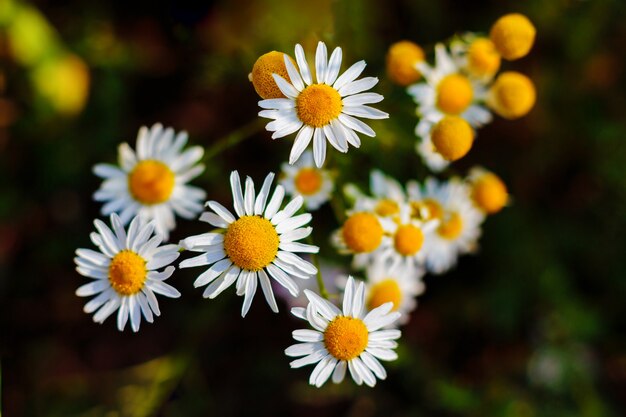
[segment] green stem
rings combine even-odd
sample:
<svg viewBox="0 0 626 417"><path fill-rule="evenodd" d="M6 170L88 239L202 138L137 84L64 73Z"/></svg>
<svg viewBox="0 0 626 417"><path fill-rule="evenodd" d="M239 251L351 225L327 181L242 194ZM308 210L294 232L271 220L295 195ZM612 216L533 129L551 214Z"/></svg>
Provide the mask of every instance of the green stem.
<svg viewBox="0 0 626 417"><path fill-rule="evenodd" d="M266 123L264 119L257 118L238 129L235 130L214 142L211 146L206 149L205 156L206 159L210 159L216 156L225 150L238 144L261 130Z"/></svg>

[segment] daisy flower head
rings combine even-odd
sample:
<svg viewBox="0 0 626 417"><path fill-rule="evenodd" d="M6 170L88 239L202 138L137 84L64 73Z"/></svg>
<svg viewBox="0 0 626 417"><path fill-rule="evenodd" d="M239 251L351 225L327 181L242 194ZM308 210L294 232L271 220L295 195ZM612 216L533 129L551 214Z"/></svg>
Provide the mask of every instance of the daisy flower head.
<svg viewBox="0 0 626 417"><path fill-rule="evenodd" d="M82 297L93 297L84 307L85 314L95 313L93 317L94 322L101 323L117 310L117 327L122 332L130 317L131 328L136 333L139 329L142 315L151 324L155 315L159 316L160 312L155 293L172 298L177 298L181 295L175 288L164 282L174 271L174 266L168 266L179 257L179 246L171 244L160 246L163 236L155 232L156 224L154 220L146 223L138 216L134 217L127 231L116 213L110 215L111 228L97 218L94 223L97 232L93 232L89 237L100 250L77 249L75 261L77 273L94 280L76 289L76 295ZM159 272L162 267L167 267Z"/></svg>
<svg viewBox="0 0 626 417"><path fill-rule="evenodd" d="M427 178L423 188L415 183L408 184L407 189L413 206L420 209L413 212L424 219L438 219L439 224L434 232L427 235L424 241L425 266L428 271L437 274L444 273L455 265L459 255L473 252L477 249L477 245L481 232L481 225L485 216L476 208L472 202L468 185L454 178L447 182L440 182L432 178Z"/></svg>
<svg viewBox="0 0 626 417"><path fill-rule="evenodd" d="M280 182L287 194L293 196L302 195L307 210L316 210L324 203L329 200L334 188L334 184L331 171L315 167L312 152L306 151L298 161L293 165L285 163L281 167L284 175Z"/></svg>
<svg viewBox="0 0 626 417"><path fill-rule="evenodd" d="M484 87L479 83L469 78L454 61L443 44L436 44L435 49L435 64L433 68L425 62L421 62L416 65L424 77L425 81L408 87L407 91L418 105L417 112L421 119L433 125L447 115L458 116L464 119L473 127L479 127L491 121L491 113L483 106L477 103L484 99Z"/></svg>
<svg viewBox="0 0 626 417"><path fill-rule="evenodd" d="M501 17L495 22L490 31L490 38L498 51L505 60L515 60L523 57L528 54L534 43L536 33L536 29L530 20L524 15L517 13L511 13Z"/></svg>
<svg viewBox="0 0 626 417"><path fill-rule="evenodd" d="M286 97L259 101L259 106L265 110L259 111L259 116L274 120L266 125L267 130L273 132L272 139L276 139L298 132L289 157L290 165L296 162L312 140L314 160L317 167L322 167L326 154L326 139L338 151L346 154L349 145L359 148L361 142L356 132L375 137L374 130L357 118L382 119L388 118L388 114L367 105L380 102L384 98L380 94L365 92L377 84L379 80L373 76L356 80L366 66L364 61L357 62L339 76L342 58L342 51L340 47L335 48L328 60L327 49L323 42L319 42L316 50L315 67L315 83L301 45L296 44L295 51L298 70L289 57L285 56L284 61L290 81L274 73L275 82Z"/></svg>
<svg viewBox="0 0 626 417"><path fill-rule="evenodd" d="M402 314L395 324L399 325L406 324L410 317L409 313L415 309L417 305L416 297L422 294L425 290L425 286L422 280L424 272L423 268L416 268L410 265L397 262L390 264L387 262L379 260L371 264L366 270L366 277L367 277L365 294L366 304L366 308L370 311L384 304L389 302L393 303L392 311L397 311Z"/></svg>
<svg viewBox="0 0 626 417"><path fill-rule="evenodd" d="M471 188L471 196L474 203L477 208L486 214L494 214L502 210L509 202L509 195L505 184L497 175L481 167L475 167L470 170L468 177L468 181Z"/></svg>
<svg viewBox="0 0 626 417"><path fill-rule="evenodd" d="M172 128L164 129L161 124L155 124L150 129L143 127L139 130L135 152L126 142L118 146L119 167L109 164L96 164L93 172L104 180L94 195L94 199L105 203L100 211L107 216L114 212L118 213L123 224L127 224L133 216L138 215L145 221L155 220L156 231L162 235L166 241L169 237L169 232L175 228L175 214L187 219L195 218L202 209L202 203L205 197L205 192L199 188L187 185L187 182L204 172L204 165L197 162L203 157L203 148L199 146L190 147L183 152L188 136L184 131L176 134Z"/></svg>
<svg viewBox="0 0 626 417"><path fill-rule="evenodd" d="M381 260L390 264L401 264L409 268L422 269L425 261L426 251L424 244L431 234L433 234L440 224L440 219L436 218L431 218L423 220L412 216L412 207L408 204L403 204L400 214L395 220L391 229L388 234L390 238L390 244L380 246L372 255L373 261Z"/></svg>
<svg viewBox="0 0 626 417"><path fill-rule="evenodd" d="M278 309L271 286L270 277L288 290L292 296L297 297L300 289L292 277L306 279L317 273L317 269L310 263L297 256L295 252L317 253L319 248L315 246L296 242L310 235L312 227L305 227L311 220L311 213L295 214L303 206L303 198L299 196L294 198L280 211L284 195L284 188L278 184L270 199L270 189L274 176L273 172L267 175L257 196L252 178L247 177L243 192L238 171L232 171L230 178L235 214L216 201L206 203L210 210L201 215L200 220L208 223L218 229L211 232L189 237L181 241L182 247L193 252L201 252L201 255L180 262L179 268L212 265L193 282L195 287L208 285L202 296L213 299L235 282L237 295L245 296L242 308L242 317L248 313L259 282L271 310L277 313Z"/></svg>
<svg viewBox="0 0 626 417"><path fill-rule="evenodd" d="M363 282L357 284L350 276L345 287L342 310L310 290L304 291L310 303L306 308L292 308L292 315L307 321L313 329L300 329L293 332L294 339L299 342L287 348L285 354L291 357L302 357L291 362L290 367L297 368L311 364L317 364L308 379L310 384L320 388L330 377L335 384L343 381L347 370L358 385L365 384L372 387L376 384L376 379L384 380L387 374L379 360L390 361L397 359L397 354L393 351L397 346L396 340L402 335L399 329L380 330L395 322L401 316L401 312L392 312L393 303L386 303L365 314L365 287Z"/></svg>

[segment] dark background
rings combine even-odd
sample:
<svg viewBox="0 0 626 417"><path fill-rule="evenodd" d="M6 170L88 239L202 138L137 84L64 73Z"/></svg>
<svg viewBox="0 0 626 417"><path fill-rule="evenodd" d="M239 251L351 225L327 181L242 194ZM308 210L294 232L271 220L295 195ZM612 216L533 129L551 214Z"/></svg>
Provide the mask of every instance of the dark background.
<svg viewBox="0 0 626 417"><path fill-rule="evenodd" d="M572 1L560 0L452 2L355 0L302 2L248 0L170 3L3 0L0 6L0 335L3 416L323 416L504 416L509 417L620 416L626 406L626 134L625 120L626 3L615 0ZM427 291L403 332L398 361L386 365L390 376L372 389L349 382L316 389L306 384L312 367L291 371L282 350L292 343L290 332L302 325L290 318L283 303L280 314L272 314L259 293L246 320L240 318L240 300L229 290L215 300L204 300L191 284L199 270L178 270L169 282L182 292L181 300L160 299L162 314L152 325L144 322L139 333L117 331L113 317L98 326L81 310L85 301L73 293L86 280L74 271L73 252L77 247L91 247L88 236L100 207L90 199L100 182L90 171L95 162L115 162L118 142L134 142L138 127L159 121L190 133L190 142L207 148L207 171L193 183L206 189L210 198L230 205L228 174L234 168L258 181L286 160L292 140L271 141L256 115L258 98L246 77L258 55L274 49L292 54L295 43L302 43L311 58L317 41L344 48L344 68L362 58L368 62L367 74L382 78L375 90L386 97L378 107L390 113L390 120L372 123L379 136L345 156L334 155L342 180L366 184L370 169L377 167L403 181L428 175L413 149L414 105L403 89L392 85L383 73L386 48L398 39L412 39L431 53L433 45L463 31L485 32L500 15L512 12L524 12L537 26L537 41L529 56L502 67L526 73L536 84L539 99L532 113L517 122L500 119L480 130L472 152L443 175L463 174L478 163L498 173L508 184L514 204L486 221L479 255L462 258L457 268L444 276L426 276ZM328 236L338 225L327 205L314 214L315 240L322 248L322 256L349 265L328 245ZM85 64L64 72L48 70L70 51ZM199 233L200 223L181 220L172 240ZM87 70L90 83L81 88Z"/></svg>

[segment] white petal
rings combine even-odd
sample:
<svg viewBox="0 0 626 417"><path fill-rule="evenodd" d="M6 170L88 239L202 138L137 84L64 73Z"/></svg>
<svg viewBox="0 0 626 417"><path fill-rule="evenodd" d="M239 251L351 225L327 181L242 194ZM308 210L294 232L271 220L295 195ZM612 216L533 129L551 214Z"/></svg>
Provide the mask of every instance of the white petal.
<svg viewBox="0 0 626 417"><path fill-rule="evenodd" d="M318 350L313 353L309 355L291 362L290 363L290 368L299 368L311 364L316 363L328 356L328 352L324 349L322 350Z"/></svg>
<svg viewBox="0 0 626 417"><path fill-rule="evenodd" d="M304 126L298 133L295 140L290 153L289 160L289 164L293 164L299 159L301 155L308 146L311 141L312 135L313 137L314 128L310 126Z"/></svg>
<svg viewBox="0 0 626 417"><path fill-rule="evenodd" d="M305 288L304 292L309 301L310 301L323 317L330 321L334 319L337 316L342 314L340 310L335 306L331 303L312 291Z"/></svg>
<svg viewBox="0 0 626 417"><path fill-rule="evenodd" d="M217 245L222 244L224 239L224 235L220 233L203 233L203 234L191 236L184 239L180 242L181 246L186 249L192 249L198 246L206 246Z"/></svg>
<svg viewBox="0 0 626 417"><path fill-rule="evenodd" d="M242 306L242 317L245 317L250 307L257 288L257 277L254 272L248 276L245 286L245 293L244 302Z"/></svg>
<svg viewBox="0 0 626 417"><path fill-rule="evenodd" d="M296 341L305 342L320 342L324 340L323 334L317 331L308 329L300 329L292 331L292 335Z"/></svg>
<svg viewBox="0 0 626 417"><path fill-rule="evenodd" d="M254 215L262 215L265 208L265 206L271 185L274 178L274 173L270 172L266 177L263 184L261 189L256 199L254 206Z"/></svg>
<svg viewBox="0 0 626 417"><path fill-rule="evenodd" d="M369 352L365 351L360 354L360 357L363 362L378 378L382 380L386 379L387 375L386 371L380 362L372 355Z"/></svg>
<svg viewBox="0 0 626 417"><path fill-rule="evenodd" d="M232 191L234 208L237 215L240 217L245 215L244 208L244 203L241 184L239 175L236 170L231 172L230 179L231 189Z"/></svg>
<svg viewBox="0 0 626 417"><path fill-rule="evenodd" d="M264 217L268 219L272 218L280 208L285 193L284 189L281 185L277 185L271 199L267 206L265 210Z"/></svg>
<svg viewBox="0 0 626 417"><path fill-rule="evenodd" d="M345 376L347 366L347 362L345 361L339 361L339 362L336 366L332 375L332 382L336 384L342 382Z"/></svg>
<svg viewBox="0 0 626 417"><path fill-rule="evenodd" d="M261 286L263 292L266 300L272 311L276 313L278 312L278 307L274 296L269 278L263 269L258 271L258 276Z"/></svg>
<svg viewBox="0 0 626 417"><path fill-rule="evenodd" d="M268 264L266 268L268 273L274 278L277 282L288 290L292 296L297 297L299 293L299 289L297 285L286 273L276 266L272 264Z"/></svg>
<svg viewBox="0 0 626 417"><path fill-rule="evenodd" d="M371 137L375 137L375 133L373 129L363 122L353 117L343 113L338 116L339 121L349 128Z"/></svg>
<svg viewBox="0 0 626 417"><path fill-rule="evenodd" d="M290 109L295 107L295 101L285 98L276 98L274 99L267 99L259 101L258 103L261 108L268 109Z"/></svg>
<svg viewBox="0 0 626 417"><path fill-rule="evenodd" d="M193 284L195 288L208 284L229 268L232 264L231 260L227 258L216 263L206 271L197 277Z"/></svg>
<svg viewBox="0 0 626 417"><path fill-rule="evenodd" d="M355 283L353 278L349 277L346 284L343 297L343 316L352 316L352 307L354 295L354 289Z"/></svg>
<svg viewBox="0 0 626 417"><path fill-rule="evenodd" d="M397 354L393 351L389 349L377 348L371 347L369 347L365 350L377 358L383 360L388 361L392 361L397 359Z"/></svg>
<svg viewBox="0 0 626 417"><path fill-rule="evenodd" d="M230 224L231 223L235 221L235 219L231 212L219 203L215 201L209 201L208 204L211 209L217 214Z"/></svg>
<svg viewBox="0 0 626 417"><path fill-rule="evenodd" d="M278 258L296 267L304 272L308 274L313 275L317 273L317 268L311 263L304 260L297 255L290 252L280 251L276 254Z"/></svg>
<svg viewBox="0 0 626 417"><path fill-rule="evenodd" d="M305 244L297 242L282 242L279 244L279 248L285 251L290 252L319 253L319 247L312 245Z"/></svg>
<svg viewBox="0 0 626 417"><path fill-rule="evenodd" d="M117 240L110 228L100 220L94 220L94 224L100 235L101 236L103 245L107 247L111 252L116 253L123 249L120 244Z"/></svg>
<svg viewBox="0 0 626 417"><path fill-rule="evenodd" d="M373 374L365 364L364 364L358 356L351 361L357 371L361 376L366 384L371 387L375 386L376 383L376 379Z"/></svg>
<svg viewBox="0 0 626 417"><path fill-rule="evenodd" d="M161 295L172 298L177 298L181 296L180 292L170 285L164 282L158 281L152 281L147 284L152 291Z"/></svg>
<svg viewBox="0 0 626 417"><path fill-rule="evenodd" d="M334 357L330 356L320 362L319 366L323 365L323 366L313 381L315 386L319 388L326 382L332 373L338 361ZM309 382L313 379L313 375L312 375Z"/></svg>
<svg viewBox="0 0 626 417"><path fill-rule="evenodd" d="M227 272L218 279L213 282L208 286L203 294L204 297L208 297L212 299L218 296L222 292L233 284L236 280L241 272L240 268L236 266L232 266Z"/></svg>
<svg viewBox="0 0 626 417"><path fill-rule="evenodd" d="M203 212L200 217L199 220L210 224L215 227L220 228L227 228L229 224L228 222L227 222L218 215L214 213L208 212Z"/></svg>
<svg viewBox="0 0 626 417"><path fill-rule="evenodd" d="M277 225L289 218L298 210L302 207L303 203L303 196L297 196L291 200L284 209L274 215L271 219L272 224Z"/></svg>
<svg viewBox="0 0 626 417"><path fill-rule="evenodd" d="M103 279L99 280L93 281L78 288L75 293L77 296L84 297L91 296L95 294L99 293L106 289L111 287L108 280Z"/></svg>
<svg viewBox="0 0 626 417"><path fill-rule="evenodd" d="M311 222L312 216L310 213L304 213L299 215L292 217L279 223L276 227L276 231L280 234L293 230Z"/></svg>
<svg viewBox="0 0 626 417"><path fill-rule="evenodd" d="M312 227L303 227L301 228L293 229L280 235L280 241L285 242L290 242L299 240L308 237L312 231Z"/></svg>
<svg viewBox="0 0 626 417"><path fill-rule="evenodd" d="M294 99L299 95L299 92L294 86L279 75L275 74L272 75L277 85L281 91L285 96L289 98Z"/></svg>
<svg viewBox="0 0 626 417"><path fill-rule="evenodd" d="M332 85L336 80L340 70L342 58L342 51L340 47L336 47L331 55L328 65L326 76L324 82L329 85Z"/></svg>
<svg viewBox="0 0 626 417"><path fill-rule="evenodd" d="M227 255L221 247L220 250L204 253L195 257L184 260L179 264L179 268L186 268L199 266L208 265L223 259Z"/></svg>
<svg viewBox="0 0 626 417"><path fill-rule="evenodd" d="M313 146L315 165L316 163L317 168L322 168L326 155L326 142L323 130L317 127L314 132L314 141Z"/></svg>
<svg viewBox="0 0 626 417"><path fill-rule="evenodd" d="M292 62L291 58L286 54L284 54L284 61L286 69L292 84L298 91L302 91L304 88L304 83L299 73Z"/></svg>
<svg viewBox="0 0 626 417"><path fill-rule="evenodd" d="M327 49L325 44L321 40L318 44L316 51L316 57L315 62L317 83L324 83L326 78L327 58Z"/></svg>
<svg viewBox="0 0 626 417"><path fill-rule="evenodd" d="M352 317L361 317L362 312L364 307L364 300L365 296L364 293L365 287L364 282L359 282L356 286L352 303Z"/></svg>
<svg viewBox="0 0 626 417"><path fill-rule="evenodd" d="M378 78L374 77L366 77L359 80L351 82L345 85L338 90L339 94L343 97L359 93L370 89L375 86L379 82Z"/></svg>
<svg viewBox="0 0 626 417"><path fill-rule="evenodd" d="M366 66L365 61L361 60L354 64L349 68L337 79L333 85L334 89L338 90L345 85L355 80L362 72Z"/></svg>
<svg viewBox="0 0 626 417"><path fill-rule="evenodd" d="M110 300L113 295L113 289L108 289L110 290L104 291L97 296L86 303L83 309L84 313L90 314L97 310L101 306L106 302Z"/></svg>
<svg viewBox="0 0 626 417"><path fill-rule="evenodd" d="M304 82L308 85L312 84L312 79L309 67L307 62L305 56L302 46L300 44L296 44L295 49L296 61L298 65L300 72Z"/></svg>
<svg viewBox="0 0 626 417"><path fill-rule="evenodd" d="M286 356L293 357L297 357L309 355L320 349L323 345L320 343L300 343L289 346L285 351Z"/></svg>
<svg viewBox="0 0 626 417"><path fill-rule="evenodd" d="M389 117L388 113L383 112L377 109L365 105L361 105L352 107L344 106L342 110L343 113L354 116L372 119L385 119Z"/></svg>
<svg viewBox="0 0 626 417"><path fill-rule="evenodd" d="M123 297L121 300L121 304L118 312L117 319L117 326L119 331L123 331L128 320L129 313L128 298L129 297Z"/></svg>
<svg viewBox="0 0 626 417"><path fill-rule="evenodd" d="M381 95L376 93L361 93L346 97L342 101L345 106L356 106L366 104L377 103L383 100L385 98Z"/></svg>

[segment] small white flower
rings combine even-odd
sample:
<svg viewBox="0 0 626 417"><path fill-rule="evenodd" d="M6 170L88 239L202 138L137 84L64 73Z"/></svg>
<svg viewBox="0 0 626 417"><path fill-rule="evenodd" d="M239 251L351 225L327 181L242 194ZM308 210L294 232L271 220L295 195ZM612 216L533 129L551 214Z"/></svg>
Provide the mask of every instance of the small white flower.
<svg viewBox="0 0 626 417"><path fill-rule="evenodd" d="M361 143L356 131L374 138L376 132L357 118L382 119L388 118L388 114L366 105L383 101L383 95L366 92L379 82L374 76L356 80L366 66L365 61L359 61L339 76L342 58L342 50L338 46L327 60L327 48L323 42L319 42L316 51L315 68L316 82L314 82L302 46L297 43L295 51L298 70L286 54L284 58L290 82L276 74L273 75L277 85L286 98L268 99L259 101L259 106L265 110L259 111L259 116L274 120L266 125L267 130L273 132L272 139L276 139L298 132L289 157L289 164L294 164L313 139L313 153L316 166L322 167L326 154L326 140L340 152L347 153L349 145L359 148Z"/></svg>
<svg viewBox="0 0 626 417"><path fill-rule="evenodd" d="M424 76L425 82L418 83L408 87L407 91L414 99L418 106L417 112L421 119L429 124L434 125L446 115L457 115L464 119L473 127L477 128L491 121L493 116L486 108L478 103L484 101L486 94L485 87L480 83L475 82L462 73L462 69L453 61L443 44L436 44L435 49L435 57L436 63L434 67L429 66L426 62L420 62L416 64Z"/></svg>
<svg viewBox="0 0 626 417"><path fill-rule="evenodd" d="M118 213L123 224L127 224L133 216L138 214L144 221L155 220L157 232L163 235L166 241L169 237L169 232L176 227L174 213L186 219L194 219L201 210L206 193L198 188L187 185L187 182L204 172L204 165L196 163L203 157L203 148L199 146L191 147L183 152L182 150L187 141L187 132L180 132L176 136L172 128L163 129L162 125L156 123L150 130L143 126L138 132L136 152L125 142L118 147L119 167L108 164L97 164L94 168L94 173L105 180L94 195L94 200L105 202L101 210L103 215Z"/></svg>
<svg viewBox="0 0 626 417"><path fill-rule="evenodd" d="M425 264L428 271L437 274L444 273L455 265L459 255L474 252L478 246L478 240L481 234L481 225L485 216L475 207L471 199L470 190L467 184L457 179L453 179L442 184L433 178L428 178L422 189L416 182L406 185L410 200L416 205L426 207L427 218L439 220L439 224L435 232L429 234L425 239L424 244Z"/></svg>
<svg viewBox="0 0 626 417"><path fill-rule="evenodd" d="M317 273L317 269L310 263L299 257L295 252L317 253L320 248L316 246L295 242L310 235L312 227L302 227L309 223L312 217L309 213L295 214L303 205L303 198L299 196L290 201L284 209L280 210L284 195L283 187L278 185L270 199L270 188L274 177L273 173L268 174L259 193L255 195L254 182L247 176L244 193L242 189L238 171L232 171L230 179L236 216L217 201L208 201L207 206L212 210L203 213L199 219L219 229L212 232L189 237L180 242L182 247L203 254L180 262L180 268L213 265L199 276L194 283L195 288L209 284L202 295L212 299L236 282L237 296L245 295L242 310L242 316L247 315L259 282L268 304L275 313L278 309L269 278L271 277L288 290L292 296L296 297L300 289L292 277L306 279Z"/></svg>
<svg viewBox="0 0 626 417"><path fill-rule="evenodd" d="M288 347L285 351L286 356L302 358L290 362L290 367L295 368L317 363L309 379L309 384L321 387L331 376L334 383L343 381L347 368L356 384L364 383L372 387L376 384L376 378L383 380L388 375L379 360L390 361L397 359L397 354L393 351L397 346L396 340L402 335L398 329L380 330L396 321L400 316L400 312L390 312L394 303L387 303L365 314L365 287L362 282L357 285L350 276L347 283L343 299L343 306L342 310L313 292L304 290L310 304L305 308L292 308L292 314L299 318L308 321L314 330L306 329L295 330L292 335L296 341L303 342Z"/></svg>
<svg viewBox="0 0 626 417"><path fill-rule="evenodd" d="M302 195L307 210L316 210L324 203L330 199L334 186L333 180L330 172L324 169L316 168L313 159L313 155L310 151L306 151L302 156L294 165L282 164L282 170L285 176L280 180L280 184L284 187L288 195L295 196Z"/></svg>
<svg viewBox="0 0 626 417"><path fill-rule="evenodd" d="M422 277L424 273L423 268L417 268L412 265L400 262L390 263L387 261L378 260L369 266L366 271L366 305L368 310L372 310L388 302L393 302L393 307L392 311L397 311L401 313L401 317L395 324L402 325L408 322L410 317L409 313L415 309L417 305L416 297L420 295L425 291L425 287Z"/></svg>
<svg viewBox="0 0 626 417"><path fill-rule="evenodd" d="M178 246L174 244L159 246L164 238L158 233L153 236L155 221L144 224L140 217L136 216L131 222L128 231L125 230L120 219L115 213L110 218L112 230L101 221L96 219L94 223L98 233L94 232L90 235L92 242L100 249L100 253L89 249L78 249L74 260L77 266L76 270L82 275L95 280L78 288L75 294L82 297L97 296L89 301L84 307L84 311L89 314L94 313L93 320L100 324L118 309L117 322L118 329L122 332L130 316L132 330L138 332L142 314L147 322L153 323L153 315L159 316L160 312L155 293L174 298L180 297L180 293L173 287L163 282L173 274L175 268L169 265L179 257ZM161 273L156 270L168 266Z"/></svg>

